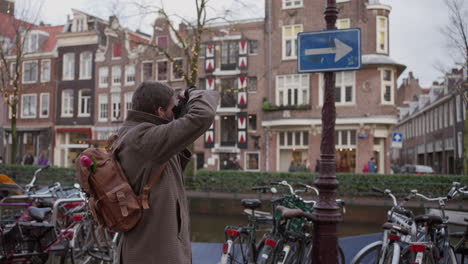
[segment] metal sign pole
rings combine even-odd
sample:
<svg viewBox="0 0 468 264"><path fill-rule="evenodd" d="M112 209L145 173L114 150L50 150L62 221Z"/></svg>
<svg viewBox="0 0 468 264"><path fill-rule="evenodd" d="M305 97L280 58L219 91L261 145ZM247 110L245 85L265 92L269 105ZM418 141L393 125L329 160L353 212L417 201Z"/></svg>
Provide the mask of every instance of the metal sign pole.
<svg viewBox="0 0 468 264"><path fill-rule="evenodd" d="M325 82L324 102L322 110L322 130L321 147L320 174L315 183L318 188L320 193L317 203L314 208L313 214L315 218L314 223L313 256L313 263L330 264L334 264L338 263L338 249L337 224L343 220L336 201L336 194L338 186L338 182L336 178L335 144L334 140L336 113L334 88L335 90L335 77L333 72L324 72ZM336 0L327 0L327 5L325 11L326 30L336 29L335 25L337 20L338 10L336 4Z"/></svg>

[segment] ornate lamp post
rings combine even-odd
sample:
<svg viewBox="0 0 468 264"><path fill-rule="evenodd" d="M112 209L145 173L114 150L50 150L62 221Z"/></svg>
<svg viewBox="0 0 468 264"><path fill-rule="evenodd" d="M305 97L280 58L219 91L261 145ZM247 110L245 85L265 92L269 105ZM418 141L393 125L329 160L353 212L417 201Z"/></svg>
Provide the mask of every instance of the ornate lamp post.
<svg viewBox="0 0 468 264"><path fill-rule="evenodd" d="M314 225L313 256L313 263L328 264L334 264L338 263L338 257L337 223L342 221L342 217L336 202L336 194L338 186L338 182L336 178L335 145L334 139L336 114L334 89L335 87L335 77L333 72L324 72L325 80L324 102L322 110L322 131L321 146L320 173L319 177L315 182L320 192L317 203L314 209L313 214L315 218ZM324 14L325 14L326 30L336 29L335 24L337 19L338 11L336 4L336 0L327 0L327 5Z"/></svg>

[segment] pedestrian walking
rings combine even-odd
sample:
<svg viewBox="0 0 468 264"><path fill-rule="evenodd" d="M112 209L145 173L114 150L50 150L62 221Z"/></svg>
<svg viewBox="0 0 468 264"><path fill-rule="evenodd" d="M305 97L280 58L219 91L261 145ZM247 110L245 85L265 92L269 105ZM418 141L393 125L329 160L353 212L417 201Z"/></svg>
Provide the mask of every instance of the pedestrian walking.
<svg viewBox="0 0 468 264"><path fill-rule="evenodd" d="M191 157L190 151L186 148L202 135L213 123L219 98L219 94L215 91L188 89L180 96L180 100L184 102L187 110L185 115L174 119L173 109L177 109L173 89L164 83L156 82L143 82L137 89L132 98L133 110L129 111L126 119L118 133L118 141L122 142L117 157L126 176L135 193L141 193L143 187L162 165L167 164L161 176L151 189L149 196L149 209L144 210L140 222L131 230L123 233L117 252L115 263L126 264L143 263L148 264L190 264L192 259L189 226L189 216L188 205L184 186L183 171Z"/></svg>
<svg viewBox="0 0 468 264"><path fill-rule="evenodd" d="M41 166L45 166L48 165L48 160L45 156L44 153L41 153L38 159L37 164L37 165Z"/></svg>
<svg viewBox="0 0 468 264"><path fill-rule="evenodd" d="M32 165L34 162L34 157L31 153L27 153L24 158L24 165Z"/></svg>
<svg viewBox="0 0 468 264"><path fill-rule="evenodd" d="M375 158L373 157L372 156L368 162L368 173L374 173L378 172L376 170Z"/></svg>

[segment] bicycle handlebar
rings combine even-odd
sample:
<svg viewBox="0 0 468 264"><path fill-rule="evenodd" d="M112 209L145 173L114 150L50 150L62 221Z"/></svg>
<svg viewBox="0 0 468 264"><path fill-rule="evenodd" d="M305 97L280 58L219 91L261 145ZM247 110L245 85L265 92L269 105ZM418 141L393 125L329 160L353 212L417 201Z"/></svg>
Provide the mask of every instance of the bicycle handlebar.
<svg viewBox="0 0 468 264"><path fill-rule="evenodd" d="M376 192L384 193L385 195L385 191L379 188L372 186L374 187L371 187L372 190Z"/></svg>
<svg viewBox="0 0 468 264"><path fill-rule="evenodd" d="M315 192L317 196L318 194L319 196L319 191L316 187L312 186L302 183L301 184L300 182L296 184L302 187L306 188L306 190L311 190Z"/></svg>

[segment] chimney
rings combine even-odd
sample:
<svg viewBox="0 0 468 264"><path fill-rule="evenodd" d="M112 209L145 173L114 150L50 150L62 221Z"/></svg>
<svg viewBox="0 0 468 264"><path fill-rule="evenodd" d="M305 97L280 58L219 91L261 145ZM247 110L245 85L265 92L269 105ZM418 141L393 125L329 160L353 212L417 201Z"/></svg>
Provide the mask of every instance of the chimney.
<svg viewBox="0 0 468 264"><path fill-rule="evenodd" d="M414 78L413 75L412 71L410 71L409 74L409 78L410 80Z"/></svg>

